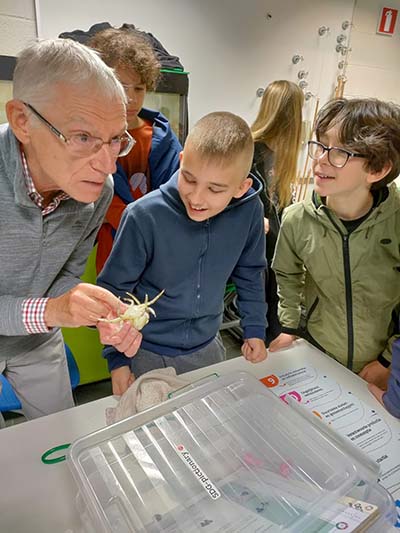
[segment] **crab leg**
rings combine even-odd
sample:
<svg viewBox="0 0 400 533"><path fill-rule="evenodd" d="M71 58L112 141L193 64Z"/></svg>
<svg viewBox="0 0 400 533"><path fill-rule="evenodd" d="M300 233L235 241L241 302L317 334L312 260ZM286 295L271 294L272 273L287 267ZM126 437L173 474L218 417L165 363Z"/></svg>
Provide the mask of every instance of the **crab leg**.
<svg viewBox="0 0 400 533"><path fill-rule="evenodd" d="M156 302L163 294L164 294L165 290L164 288L157 296L150 301L148 302L146 302L149 306ZM147 296L146 294L146 298L147 300Z"/></svg>
<svg viewBox="0 0 400 533"><path fill-rule="evenodd" d="M128 292L125 293L128 294L133 301L138 305L142 305L142 303L132 294ZM126 302L127 300L130 301L128 299L124 299Z"/></svg>

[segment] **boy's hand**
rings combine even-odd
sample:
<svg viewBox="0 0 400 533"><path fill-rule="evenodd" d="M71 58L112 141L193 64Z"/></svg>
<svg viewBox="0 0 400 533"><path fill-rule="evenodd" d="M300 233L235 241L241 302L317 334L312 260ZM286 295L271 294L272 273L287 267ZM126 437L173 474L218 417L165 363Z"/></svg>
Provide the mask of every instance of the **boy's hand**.
<svg viewBox="0 0 400 533"><path fill-rule="evenodd" d="M269 219L264 217L264 230L265 234L268 234L270 229Z"/></svg>
<svg viewBox="0 0 400 533"><path fill-rule="evenodd" d="M132 357L137 353L142 341L142 334L127 322L119 323L97 322L96 326L99 332L101 343L114 346L119 352L123 353L128 357Z"/></svg>
<svg viewBox="0 0 400 533"><path fill-rule="evenodd" d="M243 355L245 359L253 363L257 363L262 361L266 359L267 355L267 351L263 340L258 338L251 338L245 340L242 346L241 350Z"/></svg>
<svg viewBox="0 0 400 533"><path fill-rule="evenodd" d="M129 366L123 366L111 371L112 388L113 394L120 396L128 389L130 385L134 382L135 378L131 371Z"/></svg>
<svg viewBox="0 0 400 533"><path fill-rule="evenodd" d="M385 392L387 389L387 385L391 370L390 368L385 368L379 361L375 360L368 364L359 372L359 376L369 383L374 384Z"/></svg>
<svg viewBox="0 0 400 533"><path fill-rule="evenodd" d="M367 385L369 390L373 395L378 400L380 404L384 406L383 399L383 395L385 391L384 391L378 387L374 384L371 383Z"/></svg>
<svg viewBox="0 0 400 533"><path fill-rule="evenodd" d="M285 334L287 333L282 333L276 337L270 344L268 348L269 351L272 352L279 351L286 348L290 347L297 338L295 335Z"/></svg>

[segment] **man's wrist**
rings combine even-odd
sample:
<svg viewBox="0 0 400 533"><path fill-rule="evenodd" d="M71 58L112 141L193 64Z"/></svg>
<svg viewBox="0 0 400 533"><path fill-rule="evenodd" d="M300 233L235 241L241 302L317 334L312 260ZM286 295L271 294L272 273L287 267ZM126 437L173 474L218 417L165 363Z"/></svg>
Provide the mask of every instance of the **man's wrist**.
<svg viewBox="0 0 400 533"><path fill-rule="evenodd" d="M45 313L47 305L49 298L27 298L22 305L22 316L23 322L27 332L30 334L47 333L52 329L47 325L45 318Z"/></svg>
<svg viewBox="0 0 400 533"><path fill-rule="evenodd" d="M57 325L53 323L54 321L54 316L52 321L53 311L54 307L53 307L52 303L54 300L54 298L48 298L45 300L47 300L44 311L44 321L46 325L49 329L51 329Z"/></svg>

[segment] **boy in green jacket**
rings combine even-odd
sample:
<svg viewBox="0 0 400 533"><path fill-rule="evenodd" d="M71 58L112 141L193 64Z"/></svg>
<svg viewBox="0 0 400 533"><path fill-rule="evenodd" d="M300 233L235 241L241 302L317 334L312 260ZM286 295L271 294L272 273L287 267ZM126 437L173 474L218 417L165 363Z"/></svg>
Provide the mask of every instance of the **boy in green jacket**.
<svg viewBox="0 0 400 533"><path fill-rule="evenodd" d="M396 336L400 303L400 194L394 183L388 186L400 173L400 106L373 99L337 99L328 103L318 114L315 131L316 139L308 143L308 152L313 162L314 188L312 199L291 206L285 210L273 264L277 279L279 296L279 316L283 332L270 346L271 352L287 346L298 336L302 336L369 382L385 389L390 372L392 342Z"/></svg>

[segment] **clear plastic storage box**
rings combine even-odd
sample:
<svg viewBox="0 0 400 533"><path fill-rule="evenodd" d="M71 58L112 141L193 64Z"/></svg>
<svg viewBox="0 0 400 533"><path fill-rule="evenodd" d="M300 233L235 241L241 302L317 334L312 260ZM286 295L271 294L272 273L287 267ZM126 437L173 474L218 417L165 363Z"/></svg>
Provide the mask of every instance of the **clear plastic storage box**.
<svg viewBox="0 0 400 533"><path fill-rule="evenodd" d="M361 461L358 452L353 454L350 445L346 450L298 412L278 398L254 377L246 373L233 373L203 384L142 413L100 430L74 442L69 451L68 463L78 487L80 513L86 532L141 533L165 532L188 533L259 533L281 531L312 533L338 531L387 531L395 518L394 505L390 495L376 482L376 473Z"/></svg>

